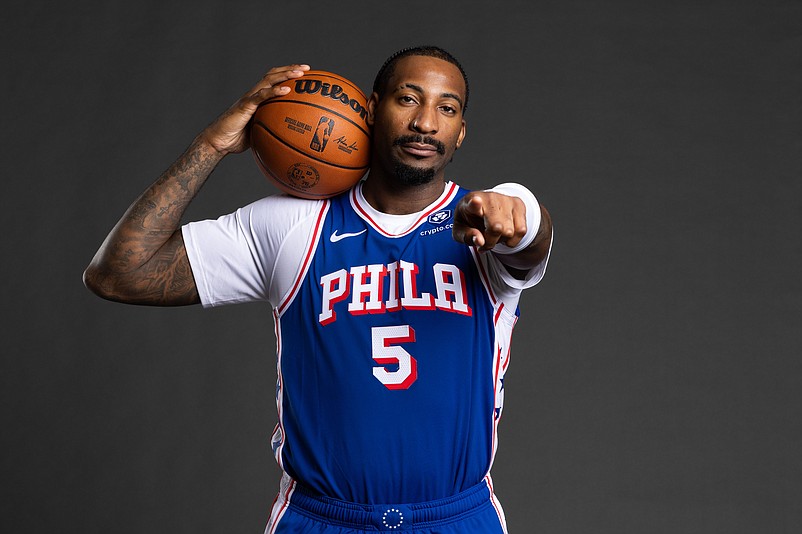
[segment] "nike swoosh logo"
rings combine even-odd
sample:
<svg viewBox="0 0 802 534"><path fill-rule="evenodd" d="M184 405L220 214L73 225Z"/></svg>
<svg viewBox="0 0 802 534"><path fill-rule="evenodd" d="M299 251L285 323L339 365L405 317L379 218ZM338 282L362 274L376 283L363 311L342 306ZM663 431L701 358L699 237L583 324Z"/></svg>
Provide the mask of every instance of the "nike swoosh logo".
<svg viewBox="0 0 802 534"><path fill-rule="evenodd" d="M363 234L368 229L363 229L362 231L353 233L348 233L338 234L338 230L336 230L331 234L330 239L331 242L334 243L346 238L353 237Z"/></svg>

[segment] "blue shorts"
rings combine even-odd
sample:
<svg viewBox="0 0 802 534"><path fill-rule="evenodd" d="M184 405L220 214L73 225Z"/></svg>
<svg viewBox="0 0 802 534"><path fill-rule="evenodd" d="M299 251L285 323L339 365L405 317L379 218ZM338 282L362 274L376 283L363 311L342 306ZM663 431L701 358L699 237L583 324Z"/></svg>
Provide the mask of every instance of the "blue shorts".
<svg viewBox="0 0 802 534"><path fill-rule="evenodd" d="M489 477L474 487L448 498L423 503L405 504L370 505L351 503L330 498L313 495L288 476L284 474L281 491L273 506L271 516L264 534L295 534L299 533L330 534L352 534L360 532L403 532L407 534L507 534L503 512L491 489Z"/></svg>

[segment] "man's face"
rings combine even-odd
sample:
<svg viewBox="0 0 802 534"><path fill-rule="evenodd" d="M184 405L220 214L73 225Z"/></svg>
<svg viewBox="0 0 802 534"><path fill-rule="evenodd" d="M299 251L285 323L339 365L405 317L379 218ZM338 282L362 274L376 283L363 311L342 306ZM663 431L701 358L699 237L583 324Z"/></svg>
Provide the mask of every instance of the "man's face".
<svg viewBox="0 0 802 534"><path fill-rule="evenodd" d="M425 56L409 56L399 60L381 98L374 92L369 99L368 109L373 128L373 138L372 149L375 159L386 173L396 176L404 185L418 185L432 181L436 176L443 180L443 171L465 136L465 122L463 118L463 106L466 89L460 70L454 65L444 60Z"/></svg>

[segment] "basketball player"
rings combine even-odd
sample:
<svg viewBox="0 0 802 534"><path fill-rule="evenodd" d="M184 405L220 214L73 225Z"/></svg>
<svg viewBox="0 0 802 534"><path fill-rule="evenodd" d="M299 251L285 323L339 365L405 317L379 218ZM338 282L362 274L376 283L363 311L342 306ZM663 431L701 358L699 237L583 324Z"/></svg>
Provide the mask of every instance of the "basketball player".
<svg viewBox="0 0 802 534"><path fill-rule="evenodd" d="M270 534L303 532L338 534L367 531L462 534L506 532L503 510L495 497L490 476L504 396L503 380L509 361L510 342L522 290L537 283L544 274L552 237L550 217L525 186L506 183L487 191L468 192L445 178L445 168L465 138L469 83L459 63L441 48L424 47L403 50L391 57L379 71L367 106L372 130L371 166L367 178L348 192L329 200L304 200L284 195L266 197L219 219L178 226L182 213L223 156L248 149L247 124L260 102L288 91L277 84L303 75L308 65L272 68L258 84L197 137L189 148L129 209L108 236L85 273L86 286L106 299L138 304L214 306L258 300L271 304L277 333L277 421L271 447L284 476L265 531Z"/></svg>

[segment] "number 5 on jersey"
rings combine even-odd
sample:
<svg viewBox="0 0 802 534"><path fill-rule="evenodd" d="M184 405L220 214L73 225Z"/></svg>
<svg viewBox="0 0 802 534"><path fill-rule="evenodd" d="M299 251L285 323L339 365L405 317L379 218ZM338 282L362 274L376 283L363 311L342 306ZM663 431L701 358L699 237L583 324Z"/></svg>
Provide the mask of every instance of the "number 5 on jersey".
<svg viewBox="0 0 802 534"><path fill-rule="evenodd" d="M390 390L407 389L417 380L417 361L413 356L397 344L415 342L415 331L408 324L399 326L377 327L371 328L372 340L372 358L380 365L373 368L373 375ZM397 370L387 370L387 365L398 366Z"/></svg>

